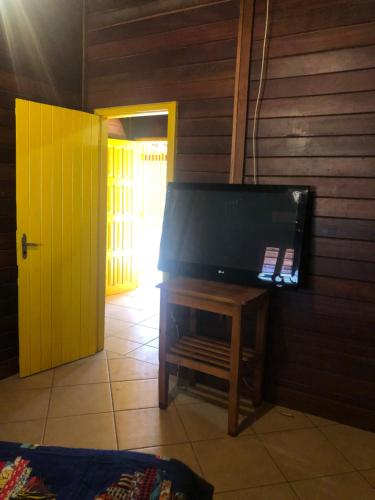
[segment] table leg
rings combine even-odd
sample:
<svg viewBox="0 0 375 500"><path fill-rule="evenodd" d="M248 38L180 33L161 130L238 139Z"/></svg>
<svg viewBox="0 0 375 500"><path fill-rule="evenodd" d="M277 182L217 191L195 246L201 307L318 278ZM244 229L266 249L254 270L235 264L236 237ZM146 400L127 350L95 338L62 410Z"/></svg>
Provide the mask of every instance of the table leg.
<svg viewBox="0 0 375 500"><path fill-rule="evenodd" d="M239 395L239 387L241 375L242 344L241 331L241 321L242 307L236 307L232 317L231 340L230 369L230 375L228 419L228 434L232 436L236 436L238 432Z"/></svg>
<svg viewBox="0 0 375 500"><path fill-rule="evenodd" d="M160 312L159 335L159 408L166 409L168 406L169 378L169 372L166 360L167 340L167 295L165 290L161 290L160 299Z"/></svg>

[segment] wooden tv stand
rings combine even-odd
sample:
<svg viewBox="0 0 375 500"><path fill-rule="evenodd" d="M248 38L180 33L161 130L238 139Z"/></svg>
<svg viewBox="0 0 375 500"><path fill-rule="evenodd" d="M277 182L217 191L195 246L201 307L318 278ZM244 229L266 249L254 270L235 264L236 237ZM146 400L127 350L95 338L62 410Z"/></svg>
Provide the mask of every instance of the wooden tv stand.
<svg viewBox="0 0 375 500"><path fill-rule="evenodd" d="M169 364L176 365L212 375L229 381L228 433L234 437L238 432L238 417L240 393L240 384L243 374L243 369L251 363L253 372L251 394L254 406L260 405L262 398L262 383L265 352L266 324L268 305L268 293L264 290L223 283L179 277L157 285L161 292L160 302L159 375L159 405L163 410L168 406L169 372ZM174 342L168 332L169 305L178 305L187 307L193 310L201 310L228 316L232 318L230 343L213 338L197 335L193 328L188 335L180 336ZM255 344L253 349L243 346L244 338L242 324L244 317L249 314L256 313Z"/></svg>

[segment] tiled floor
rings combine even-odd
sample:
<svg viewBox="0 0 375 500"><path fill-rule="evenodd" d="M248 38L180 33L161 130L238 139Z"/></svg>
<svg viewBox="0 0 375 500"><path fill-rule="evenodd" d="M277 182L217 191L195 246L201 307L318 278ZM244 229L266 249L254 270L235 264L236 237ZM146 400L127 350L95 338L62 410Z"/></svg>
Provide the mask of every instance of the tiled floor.
<svg viewBox="0 0 375 500"><path fill-rule="evenodd" d="M157 340L158 336L158 296L154 289L107 298L105 350L93 357L63 366L22 380L12 377L0 382L0 439L58 445L110 449L135 449L180 459L215 485L215 499L290 500L294 499L317 500L375 499L375 434L338 424L325 419L283 408L266 405L253 413L250 409L251 422L236 439L226 435L227 415L223 395L215 391L197 387L187 392L174 387L172 401L167 411L159 411L157 392L158 360Z"/></svg>

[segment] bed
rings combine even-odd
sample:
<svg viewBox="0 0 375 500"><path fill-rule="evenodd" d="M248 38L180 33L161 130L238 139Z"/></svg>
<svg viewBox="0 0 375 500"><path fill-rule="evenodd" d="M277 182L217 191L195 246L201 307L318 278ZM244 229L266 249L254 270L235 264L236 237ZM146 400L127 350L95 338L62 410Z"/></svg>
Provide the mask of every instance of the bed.
<svg viewBox="0 0 375 500"><path fill-rule="evenodd" d="M212 499L213 487L197 475L183 463L173 459L165 459L152 455L135 452L121 451L108 451L54 447L0 442L0 500L12 499L105 500L120 499L149 500L187 500L194 499L201 500Z"/></svg>

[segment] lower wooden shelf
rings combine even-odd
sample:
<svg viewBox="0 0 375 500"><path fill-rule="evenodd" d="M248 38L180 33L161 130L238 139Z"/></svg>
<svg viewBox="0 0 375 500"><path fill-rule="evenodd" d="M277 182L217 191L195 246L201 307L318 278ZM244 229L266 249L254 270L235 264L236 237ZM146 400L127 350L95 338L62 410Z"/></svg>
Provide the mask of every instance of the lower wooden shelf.
<svg viewBox="0 0 375 500"><path fill-rule="evenodd" d="M170 362L229 380L230 368L230 346L227 342L201 336L182 336L171 346L166 354L166 360ZM255 357L255 353L249 348L244 348L242 352L242 361L246 363L251 359Z"/></svg>

